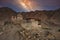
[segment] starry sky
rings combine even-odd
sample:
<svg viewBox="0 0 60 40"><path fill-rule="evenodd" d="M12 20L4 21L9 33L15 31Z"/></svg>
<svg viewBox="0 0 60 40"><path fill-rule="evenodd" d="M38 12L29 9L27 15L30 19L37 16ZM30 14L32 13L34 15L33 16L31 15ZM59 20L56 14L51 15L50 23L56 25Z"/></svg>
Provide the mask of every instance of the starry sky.
<svg viewBox="0 0 60 40"><path fill-rule="evenodd" d="M60 8L60 0L26 0L29 1L32 4L30 6L32 7L33 10L54 10L54 9L57 9ZM0 7L8 7L16 11L16 12L20 12L20 11L28 11L29 9L27 9L27 7L26 8L24 8L25 6L23 6L20 4L21 3L21 0L0 0ZM25 3L29 5L28 2ZM29 8L29 6L28 7ZM31 11L31 10L30 11Z"/></svg>

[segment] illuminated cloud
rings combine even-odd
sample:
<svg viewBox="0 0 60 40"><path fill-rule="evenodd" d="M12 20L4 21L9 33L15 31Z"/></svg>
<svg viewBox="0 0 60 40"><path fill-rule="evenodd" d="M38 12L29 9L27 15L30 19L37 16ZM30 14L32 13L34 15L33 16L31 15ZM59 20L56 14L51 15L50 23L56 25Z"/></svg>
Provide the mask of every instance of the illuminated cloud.
<svg viewBox="0 0 60 40"><path fill-rule="evenodd" d="M16 4L19 8L20 7L22 6L22 8L28 11L40 9L41 7L41 6L37 1L37 0L36 1L32 0L16 0L18 1L15 0L15 6Z"/></svg>
<svg viewBox="0 0 60 40"><path fill-rule="evenodd" d="M41 9L46 10L50 9L49 10L51 9L55 9L60 8L60 0L0 0L0 5L3 6L9 7L13 9L18 11L19 9L19 11L24 10L22 11L34 10L43 10Z"/></svg>
<svg viewBox="0 0 60 40"><path fill-rule="evenodd" d="M28 10L33 10L32 4L31 1L27 0L21 0L20 3L22 6Z"/></svg>

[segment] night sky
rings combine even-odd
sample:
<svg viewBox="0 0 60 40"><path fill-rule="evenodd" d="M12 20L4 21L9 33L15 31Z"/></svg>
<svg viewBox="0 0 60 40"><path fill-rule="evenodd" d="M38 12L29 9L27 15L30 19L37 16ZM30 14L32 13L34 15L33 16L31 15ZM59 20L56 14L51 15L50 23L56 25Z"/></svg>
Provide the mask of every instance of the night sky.
<svg viewBox="0 0 60 40"><path fill-rule="evenodd" d="M29 6L31 6L33 10L52 10L60 8L60 0L30 0L28 1L32 4ZM21 11L28 11L28 9L27 8L23 8L25 7L20 4L21 1L19 0L0 0L0 7L7 7L11 8L16 11L18 12ZM28 2L27 3L28 5ZM30 11L31 11L31 10L30 9Z"/></svg>

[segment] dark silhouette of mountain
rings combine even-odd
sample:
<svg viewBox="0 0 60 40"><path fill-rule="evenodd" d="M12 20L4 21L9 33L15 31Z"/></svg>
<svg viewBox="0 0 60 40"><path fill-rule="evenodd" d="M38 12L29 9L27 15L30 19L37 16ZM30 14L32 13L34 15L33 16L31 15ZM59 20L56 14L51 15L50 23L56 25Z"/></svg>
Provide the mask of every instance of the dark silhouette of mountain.
<svg viewBox="0 0 60 40"><path fill-rule="evenodd" d="M25 12L20 13L23 15L24 19L27 19L32 18L38 20L44 19L46 16L49 20L52 16L59 14L60 16L60 7L59 9L46 11L46 10L39 11L39 10L28 12L23 13ZM58 17L58 16L57 15L57 17Z"/></svg>
<svg viewBox="0 0 60 40"><path fill-rule="evenodd" d="M28 19L32 18L37 20L46 19L44 18L48 16L48 20L50 18L54 15L56 15L56 13L60 13L60 7L59 9L47 11L46 10L38 11L39 10L28 12L21 12L23 13L19 12L23 15L24 19ZM12 15L13 16L17 16L18 13L11 9L12 8L5 7L1 7L0 10L0 20L2 20L8 18L10 19Z"/></svg>
<svg viewBox="0 0 60 40"><path fill-rule="evenodd" d="M10 20L12 16L16 16L17 13L13 10L7 7L1 7L0 10L0 20L10 19L8 20Z"/></svg>

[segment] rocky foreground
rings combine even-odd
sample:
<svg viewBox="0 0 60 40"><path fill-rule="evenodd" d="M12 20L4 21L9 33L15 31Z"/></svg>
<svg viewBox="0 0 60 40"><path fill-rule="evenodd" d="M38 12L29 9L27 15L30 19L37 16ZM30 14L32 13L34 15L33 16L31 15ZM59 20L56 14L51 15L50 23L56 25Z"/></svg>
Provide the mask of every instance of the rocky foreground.
<svg viewBox="0 0 60 40"><path fill-rule="evenodd" d="M0 40L60 40L60 9L47 11L43 10L45 11L36 11L32 12L34 11L28 12L20 12L18 13L10 9L11 8L3 7L5 8L0 8Z"/></svg>
<svg viewBox="0 0 60 40"><path fill-rule="evenodd" d="M0 27L0 40L56 40L56 38L54 34L50 33L51 32L47 30L49 29L46 30L42 28L41 28L37 30L32 29L28 30L24 28L19 24L8 23L8 24L1 26Z"/></svg>

